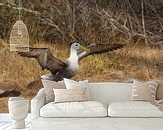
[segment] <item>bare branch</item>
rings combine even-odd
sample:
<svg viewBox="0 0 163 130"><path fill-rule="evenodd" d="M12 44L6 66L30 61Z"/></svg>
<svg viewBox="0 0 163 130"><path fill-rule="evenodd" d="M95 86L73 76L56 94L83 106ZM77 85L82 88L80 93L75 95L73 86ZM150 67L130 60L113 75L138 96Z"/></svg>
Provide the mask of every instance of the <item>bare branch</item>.
<svg viewBox="0 0 163 130"><path fill-rule="evenodd" d="M141 11L142 15L141 13L142 17L142 24L144 36L146 45L148 45L147 37L146 36L146 32L144 20L144 0L141 0Z"/></svg>
<svg viewBox="0 0 163 130"><path fill-rule="evenodd" d="M14 4L10 4L8 3L6 4L0 3L0 6L6 7L18 10L19 8L20 7L16 7L18 6ZM32 13L36 15L40 15L41 13L37 11L32 10L22 7L22 10L26 12Z"/></svg>

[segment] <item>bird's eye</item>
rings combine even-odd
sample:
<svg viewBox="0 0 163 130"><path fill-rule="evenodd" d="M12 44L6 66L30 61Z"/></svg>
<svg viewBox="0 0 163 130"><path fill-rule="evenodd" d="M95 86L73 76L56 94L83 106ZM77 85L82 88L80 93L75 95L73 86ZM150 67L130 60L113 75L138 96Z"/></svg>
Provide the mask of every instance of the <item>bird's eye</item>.
<svg viewBox="0 0 163 130"><path fill-rule="evenodd" d="M75 45L78 46L78 44Z"/></svg>

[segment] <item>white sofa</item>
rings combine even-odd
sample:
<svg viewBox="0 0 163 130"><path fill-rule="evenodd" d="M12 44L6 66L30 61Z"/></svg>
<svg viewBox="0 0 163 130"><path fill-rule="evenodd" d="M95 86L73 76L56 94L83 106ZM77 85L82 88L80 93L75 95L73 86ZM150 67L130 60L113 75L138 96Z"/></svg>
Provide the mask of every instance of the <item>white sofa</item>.
<svg viewBox="0 0 163 130"><path fill-rule="evenodd" d="M31 125L32 130L72 130L163 130L163 112L158 110L157 108L148 102L138 101L130 101L132 88L132 83L90 83L89 89L92 102L83 104L79 103L79 109L73 102L73 108L71 103L62 106L62 105L55 103L51 102L45 105L45 95L43 87L38 93L37 96L32 99L31 104L32 126ZM71 110L69 109L69 105L71 106ZM84 106L85 110L80 106ZM72 113L72 108L74 109Z"/></svg>

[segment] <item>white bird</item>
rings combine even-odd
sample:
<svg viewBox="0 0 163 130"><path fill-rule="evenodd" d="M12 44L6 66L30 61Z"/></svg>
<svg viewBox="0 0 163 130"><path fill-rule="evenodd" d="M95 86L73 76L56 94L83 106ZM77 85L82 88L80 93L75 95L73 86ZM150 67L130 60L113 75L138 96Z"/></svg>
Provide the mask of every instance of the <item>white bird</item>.
<svg viewBox="0 0 163 130"><path fill-rule="evenodd" d="M50 52L51 51L47 48L29 48L29 52L19 52L19 55L30 58L36 58L38 61L43 70L46 69L47 69L52 72L51 73L50 75L42 76L42 78L51 79L49 80L60 81L64 79L62 78L71 78L74 76L75 76L79 69L79 63L78 65L79 60L80 60L89 55L102 53L115 50L123 47L125 45L123 44L92 44L87 46L86 48L82 46L78 43L73 43L71 46L70 51L70 55L68 59L64 61L64 62L59 59L55 58Z"/></svg>

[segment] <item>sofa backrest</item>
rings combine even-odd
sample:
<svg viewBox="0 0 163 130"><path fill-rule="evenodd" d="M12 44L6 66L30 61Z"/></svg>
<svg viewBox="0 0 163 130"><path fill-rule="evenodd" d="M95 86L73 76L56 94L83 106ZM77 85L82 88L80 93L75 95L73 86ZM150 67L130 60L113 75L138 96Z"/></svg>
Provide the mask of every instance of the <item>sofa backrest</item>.
<svg viewBox="0 0 163 130"><path fill-rule="evenodd" d="M132 87L132 83L122 83L116 82L118 83L114 82L105 82L101 83L90 83L90 88L89 88L91 100L100 101L105 104L109 105L111 102L116 101L129 101L131 99Z"/></svg>

